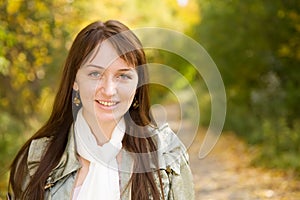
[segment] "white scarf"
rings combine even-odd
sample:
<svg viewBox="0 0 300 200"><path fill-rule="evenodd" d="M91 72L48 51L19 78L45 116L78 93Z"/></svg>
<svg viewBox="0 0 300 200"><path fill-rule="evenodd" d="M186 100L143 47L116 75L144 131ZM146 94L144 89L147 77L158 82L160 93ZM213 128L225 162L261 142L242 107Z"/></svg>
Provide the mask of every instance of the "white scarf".
<svg viewBox="0 0 300 200"><path fill-rule="evenodd" d="M112 134L110 141L106 143L102 146L98 146L95 137L91 131L89 127L82 114L82 108L78 113L74 128L75 132L75 139L77 151L79 155L89 161L90 161L89 170L87 175L81 187L80 191L78 195L77 200L97 200L101 199L110 200L120 200L120 195L118 165L116 158L122 147L122 140L124 136L125 130L125 125L124 118L122 118L115 128Z"/></svg>

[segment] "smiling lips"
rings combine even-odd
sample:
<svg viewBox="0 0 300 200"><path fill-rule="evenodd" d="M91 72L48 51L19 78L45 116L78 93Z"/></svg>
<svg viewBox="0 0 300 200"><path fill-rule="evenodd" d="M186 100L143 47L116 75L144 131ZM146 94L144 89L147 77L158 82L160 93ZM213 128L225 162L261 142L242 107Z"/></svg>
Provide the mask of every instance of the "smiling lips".
<svg viewBox="0 0 300 200"><path fill-rule="evenodd" d="M104 106L109 107L114 106L118 103L117 102L113 101L105 101L97 100L98 103Z"/></svg>

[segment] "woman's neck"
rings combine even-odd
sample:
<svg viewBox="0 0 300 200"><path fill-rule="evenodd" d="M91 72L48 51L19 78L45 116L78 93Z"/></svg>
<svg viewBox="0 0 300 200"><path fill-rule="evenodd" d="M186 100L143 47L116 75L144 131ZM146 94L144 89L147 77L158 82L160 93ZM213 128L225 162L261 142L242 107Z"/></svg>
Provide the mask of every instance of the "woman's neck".
<svg viewBox="0 0 300 200"><path fill-rule="evenodd" d="M83 117L84 117L88 125L95 137L97 141L97 144L101 146L106 143L110 140L113 132L118 122L114 120L106 122L99 122L95 117L85 116L83 112Z"/></svg>
<svg viewBox="0 0 300 200"><path fill-rule="evenodd" d="M98 144L99 145L101 146L106 143L110 140L113 132L117 124L113 122L111 123L96 123L98 122L89 124L90 128L96 139Z"/></svg>

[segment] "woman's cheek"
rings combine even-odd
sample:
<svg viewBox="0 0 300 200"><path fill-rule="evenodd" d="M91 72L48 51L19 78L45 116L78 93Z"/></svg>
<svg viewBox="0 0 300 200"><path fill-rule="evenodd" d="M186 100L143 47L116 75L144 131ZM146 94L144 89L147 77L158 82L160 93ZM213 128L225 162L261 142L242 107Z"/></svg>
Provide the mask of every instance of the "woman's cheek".
<svg viewBox="0 0 300 200"><path fill-rule="evenodd" d="M81 91L80 93L82 98L84 97L86 99L94 99L96 94L97 86L97 84L96 83L88 82L81 85L82 86L80 90Z"/></svg>
<svg viewBox="0 0 300 200"><path fill-rule="evenodd" d="M135 95L135 92L137 88L136 89L136 85L132 84L127 84L129 85L123 85L120 87L119 88L118 92L124 94L121 96L127 96L128 100L129 99Z"/></svg>

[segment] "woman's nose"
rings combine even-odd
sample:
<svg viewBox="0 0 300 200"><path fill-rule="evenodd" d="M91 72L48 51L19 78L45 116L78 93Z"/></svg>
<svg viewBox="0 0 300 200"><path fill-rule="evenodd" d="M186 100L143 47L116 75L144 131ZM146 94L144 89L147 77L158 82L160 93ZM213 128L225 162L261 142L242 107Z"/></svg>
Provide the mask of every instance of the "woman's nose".
<svg viewBox="0 0 300 200"><path fill-rule="evenodd" d="M103 77L101 81L100 82L101 91L105 96L110 97L116 94L116 89L117 85L116 81L112 80L114 79L110 77Z"/></svg>

